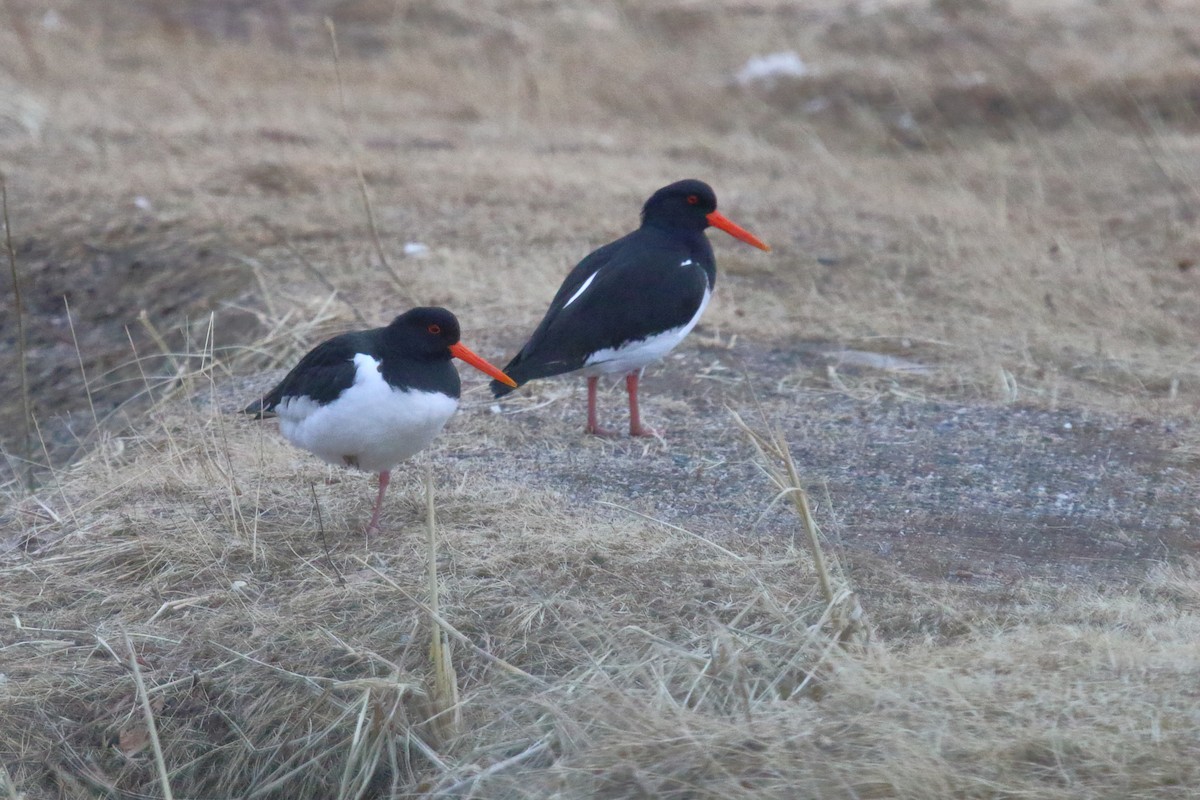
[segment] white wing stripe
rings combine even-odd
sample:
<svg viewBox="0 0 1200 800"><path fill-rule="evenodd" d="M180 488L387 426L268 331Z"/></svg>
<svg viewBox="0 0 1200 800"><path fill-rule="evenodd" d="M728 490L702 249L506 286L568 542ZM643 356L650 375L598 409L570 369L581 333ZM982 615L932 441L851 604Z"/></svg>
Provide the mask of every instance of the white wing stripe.
<svg viewBox="0 0 1200 800"><path fill-rule="evenodd" d="M564 309L570 305L583 294L590 285L598 273L597 271L587 278L587 279L582 285L566 302L562 307Z"/></svg>

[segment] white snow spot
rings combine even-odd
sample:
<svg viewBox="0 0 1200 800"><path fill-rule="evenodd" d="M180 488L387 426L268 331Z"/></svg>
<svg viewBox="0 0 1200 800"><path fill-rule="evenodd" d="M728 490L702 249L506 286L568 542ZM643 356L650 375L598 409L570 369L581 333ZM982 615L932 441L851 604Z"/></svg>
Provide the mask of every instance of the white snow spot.
<svg viewBox="0 0 1200 800"><path fill-rule="evenodd" d="M775 85L780 79L805 77L813 72L795 51L781 51L766 55L751 57L735 75L735 82L740 85L763 84L769 88Z"/></svg>
<svg viewBox="0 0 1200 800"><path fill-rule="evenodd" d="M139 195L133 199L133 203L139 210L146 211L150 211L152 208L152 204L148 197Z"/></svg>
<svg viewBox="0 0 1200 800"><path fill-rule="evenodd" d="M801 107L802 112L809 114L814 114L822 112L829 108L831 104L830 100L824 96L819 96L805 102Z"/></svg>
<svg viewBox="0 0 1200 800"><path fill-rule="evenodd" d="M63 26L62 18L55 10L51 9L46 11L42 17L40 23L43 29L50 31L55 31L60 30Z"/></svg>
<svg viewBox="0 0 1200 800"><path fill-rule="evenodd" d="M838 365L858 366L887 371L917 374L928 374L933 371L929 366L913 361L890 355L867 351L845 349L828 351L829 357L837 359Z"/></svg>
<svg viewBox="0 0 1200 800"><path fill-rule="evenodd" d="M403 252L405 256L412 257L417 257L427 255L430 251L430 247L423 243L414 241L404 243Z"/></svg>

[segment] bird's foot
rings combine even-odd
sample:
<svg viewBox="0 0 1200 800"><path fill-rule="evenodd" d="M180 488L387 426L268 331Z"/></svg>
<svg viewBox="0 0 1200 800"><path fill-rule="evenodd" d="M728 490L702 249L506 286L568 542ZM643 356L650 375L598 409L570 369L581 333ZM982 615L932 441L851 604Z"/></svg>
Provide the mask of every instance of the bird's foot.
<svg viewBox="0 0 1200 800"><path fill-rule="evenodd" d="M655 429L649 426L640 424L630 426L629 436L634 437L646 437L661 438L660 433Z"/></svg>
<svg viewBox="0 0 1200 800"><path fill-rule="evenodd" d="M593 423L590 423L585 426L585 434L605 438L614 438L618 435L615 431L605 428Z"/></svg>
<svg viewBox="0 0 1200 800"><path fill-rule="evenodd" d="M376 511L370 521L364 526L363 531L364 535L368 537L379 534L381 532L380 521L380 513Z"/></svg>

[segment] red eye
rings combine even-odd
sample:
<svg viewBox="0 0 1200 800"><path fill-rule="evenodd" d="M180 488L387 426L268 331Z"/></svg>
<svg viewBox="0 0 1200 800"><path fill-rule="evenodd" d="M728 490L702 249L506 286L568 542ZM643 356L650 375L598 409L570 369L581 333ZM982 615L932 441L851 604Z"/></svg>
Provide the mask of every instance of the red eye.
<svg viewBox="0 0 1200 800"><path fill-rule="evenodd" d="M699 197L696 195L689 195L687 198L687 203L692 205L696 205L699 201Z"/></svg>
<svg viewBox="0 0 1200 800"><path fill-rule="evenodd" d="M435 323L431 324L427 327L428 332L435 335L439 335L441 332L441 327Z"/></svg>

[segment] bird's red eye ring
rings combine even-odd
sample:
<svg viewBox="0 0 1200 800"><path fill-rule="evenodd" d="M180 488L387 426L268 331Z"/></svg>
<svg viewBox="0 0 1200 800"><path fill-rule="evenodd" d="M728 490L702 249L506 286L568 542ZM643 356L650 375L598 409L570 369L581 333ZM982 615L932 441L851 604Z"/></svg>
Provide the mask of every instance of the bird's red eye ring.
<svg viewBox="0 0 1200 800"><path fill-rule="evenodd" d="M428 325L427 329L430 334L439 335L441 332L441 328L438 324L434 323L429 325Z"/></svg>
<svg viewBox="0 0 1200 800"><path fill-rule="evenodd" d="M698 196L693 194L688 196L686 200L688 204L694 205L698 204L699 200Z"/></svg>

